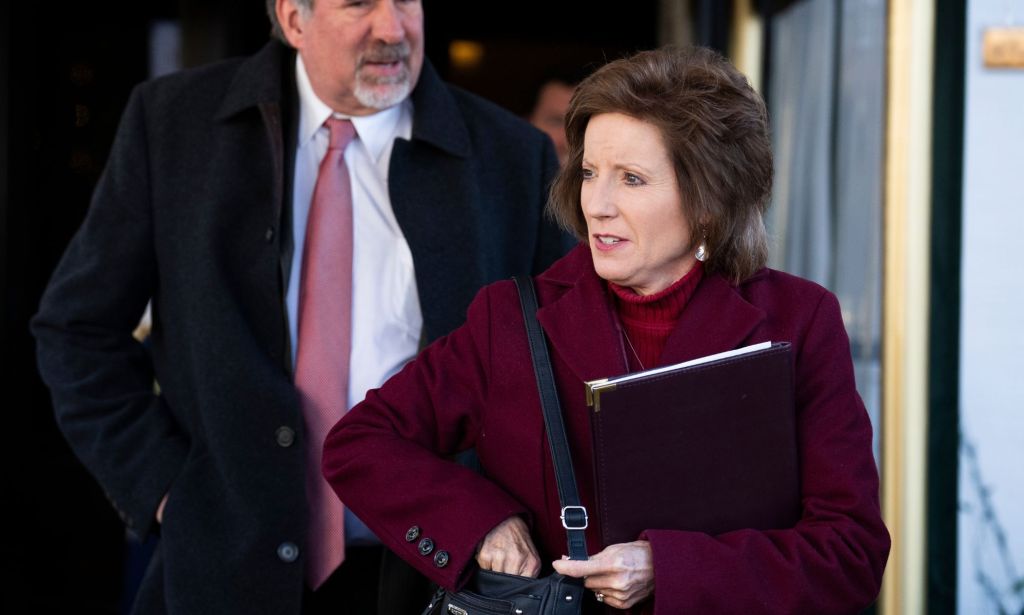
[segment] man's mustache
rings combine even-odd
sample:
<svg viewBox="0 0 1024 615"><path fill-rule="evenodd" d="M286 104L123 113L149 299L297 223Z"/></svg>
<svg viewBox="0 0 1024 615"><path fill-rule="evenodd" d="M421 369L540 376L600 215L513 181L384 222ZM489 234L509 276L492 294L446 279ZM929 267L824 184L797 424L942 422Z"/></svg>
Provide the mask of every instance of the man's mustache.
<svg viewBox="0 0 1024 615"><path fill-rule="evenodd" d="M358 66L361 67L368 63L386 63L399 61L406 62L410 54L410 47L408 42L403 42L395 44L387 44L381 43L376 45L365 52L359 59Z"/></svg>

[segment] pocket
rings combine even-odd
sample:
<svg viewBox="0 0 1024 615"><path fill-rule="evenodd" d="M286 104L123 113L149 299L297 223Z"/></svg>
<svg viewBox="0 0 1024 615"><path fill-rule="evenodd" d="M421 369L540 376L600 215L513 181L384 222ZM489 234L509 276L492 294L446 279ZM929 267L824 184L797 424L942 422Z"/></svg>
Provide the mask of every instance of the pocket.
<svg viewBox="0 0 1024 615"><path fill-rule="evenodd" d="M439 591L423 615L579 615L583 593L582 583L578 580L555 574L539 579L482 570L478 570L469 588L456 593Z"/></svg>
<svg viewBox="0 0 1024 615"><path fill-rule="evenodd" d="M424 615L519 615L524 612L515 609L515 605L510 601L485 597L466 589L456 593L447 592L440 587L422 614Z"/></svg>
<svg viewBox="0 0 1024 615"><path fill-rule="evenodd" d="M160 524L161 536L165 535L169 525L173 527L181 505L181 500L184 493L186 498L195 476L207 471L207 465L209 461L209 453L204 449L200 449L193 444L180 471L168 487L165 494L167 501L164 507Z"/></svg>
<svg viewBox="0 0 1024 615"><path fill-rule="evenodd" d="M476 575L475 580L476 591L480 594L493 598L516 599L523 597L531 598L541 601L552 590L552 582L551 577L537 578L508 574L486 570L479 570Z"/></svg>
<svg viewBox="0 0 1024 615"><path fill-rule="evenodd" d="M580 613L583 590L581 581L555 573L541 578L533 578L481 570L475 575L476 591L489 599L510 601L513 615L576 615Z"/></svg>
<svg viewBox="0 0 1024 615"><path fill-rule="evenodd" d="M448 596L440 615L512 615L516 613L515 606L511 601L495 598L485 597L466 590Z"/></svg>

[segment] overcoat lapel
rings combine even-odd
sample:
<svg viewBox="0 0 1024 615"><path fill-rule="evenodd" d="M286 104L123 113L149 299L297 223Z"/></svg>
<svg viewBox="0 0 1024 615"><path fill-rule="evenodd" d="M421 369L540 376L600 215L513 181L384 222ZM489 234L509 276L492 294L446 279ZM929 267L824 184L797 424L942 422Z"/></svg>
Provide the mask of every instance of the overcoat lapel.
<svg viewBox="0 0 1024 615"><path fill-rule="evenodd" d="M538 310L538 318L554 349L580 379L586 381L624 374L627 370L620 330L606 286L594 271L589 251L582 246L539 278L543 296L545 285L551 293L554 287L568 287L561 295ZM667 341L660 365L668 365L736 348L742 344L766 318L764 311L747 302L733 285L721 276L712 274L704 277L683 313L677 326Z"/></svg>
<svg viewBox="0 0 1024 615"><path fill-rule="evenodd" d="M553 286L569 287L561 296L540 308L537 315L553 349L582 381L594 380L619 375L627 371L619 327L613 313L605 285L594 271L589 250L586 246L579 246L569 256L540 276L541 294L545 294L545 285L550 293Z"/></svg>
<svg viewBox="0 0 1024 615"><path fill-rule="evenodd" d="M483 282L483 273L472 255L479 253L478 246L481 239L473 203L481 198L473 173L469 133L452 97L429 63L425 63L419 82L413 94L413 131L411 140L396 140L392 151L388 179L391 202L397 220L412 252L418 290L424 321L424 338L428 341L457 327L464 320L462 311L451 306L467 306Z"/></svg>
<svg viewBox="0 0 1024 615"><path fill-rule="evenodd" d="M704 277L686 306L678 324L667 340L660 364L669 365L737 348L743 343L766 318L764 311L745 300L733 285L720 275L712 274Z"/></svg>
<svg viewBox="0 0 1024 615"><path fill-rule="evenodd" d="M291 373L291 344L285 299L289 283L294 242L292 233L291 198L297 124L297 94L294 75L294 51L275 41L270 41L256 54L243 62L229 85L215 117L225 126L232 123L244 124L259 116L264 131L273 168L267 199L272 209L269 220L272 231L267 236L268 240L276 240L278 248L275 280L262 280L257 287L275 290L273 318L281 326L259 329L258 334L265 337L264 346L274 348L286 372ZM256 206L264 203L254 201L251 215L258 216ZM258 110L258 116L248 115L253 109ZM232 247L242 250L244 242Z"/></svg>

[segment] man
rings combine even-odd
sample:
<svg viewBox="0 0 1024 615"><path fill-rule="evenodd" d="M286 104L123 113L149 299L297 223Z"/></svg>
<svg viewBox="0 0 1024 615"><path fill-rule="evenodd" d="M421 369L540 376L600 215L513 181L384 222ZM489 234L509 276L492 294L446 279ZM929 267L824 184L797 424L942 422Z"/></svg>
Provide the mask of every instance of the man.
<svg viewBox="0 0 1024 615"><path fill-rule="evenodd" d="M423 56L423 10L417 0L267 0L276 31L297 51L275 40L250 58L213 65L144 84L133 93L87 217L55 273L33 324L41 373L50 387L60 427L134 533L162 536L134 606L139 613L365 613L373 610L382 550L370 531L320 490L319 456L325 427L405 363L420 346L458 326L477 288L494 279L544 268L567 248L565 236L544 220L542 208L557 163L550 142L527 124L481 99L443 84ZM414 612L423 606L416 593L386 583L380 593L390 601L409 596L413 604L388 603L386 612ZM130 334L150 297L153 323L148 353Z"/></svg>
<svg viewBox="0 0 1024 615"><path fill-rule="evenodd" d="M570 85L558 78L552 78L545 81L539 89L535 103L528 120L537 128L549 136L554 144L560 164L565 164L568 151L568 146L565 133L565 115L576 87Z"/></svg>

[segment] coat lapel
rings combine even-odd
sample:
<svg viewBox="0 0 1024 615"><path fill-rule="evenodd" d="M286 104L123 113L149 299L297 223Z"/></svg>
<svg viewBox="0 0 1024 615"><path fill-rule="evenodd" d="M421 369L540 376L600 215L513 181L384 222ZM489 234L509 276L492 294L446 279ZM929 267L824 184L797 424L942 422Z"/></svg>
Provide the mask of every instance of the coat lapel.
<svg viewBox="0 0 1024 615"><path fill-rule="evenodd" d="M388 182L392 208L412 253L424 324L424 339L429 341L456 328L464 318L464 310L485 280L481 263L467 256L480 254L480 225L474 204L481 199L470 156L471 148L468 129L452 96L429 63L425 63L413 96L413 131L411 140L396 139L391 156Z"/></svg>
<svg viewBox="0 0 1024 615"><path fill-rule="evenodd" d="M536 313L554 351L582 381L589 381L619 375L627 371L621 337L612 309L605 284L594 271L589 250L586 246L578 246L565 258L539 277L542 306ZM544 302L544 295L566 288L562 295L549 303Z"/></svg>
<svg viewBox="0 0 1024 615"><path fill-rule="evenodd" d="M285 371L290 373L292 368L288 319L285 301L288 284L298 282L290 279L293 244L291 212L291 193L294 165L297 113L297 94L294 76L294 51L277 41L270 41L256 54L242 62L227 88L215 117L226 127L251 125L256 111L266 135L266 148L253 149L251 156L259 156L265 150L270 157L272 165L271 184L266 192L266 199L252 199L253 208L250 213L254 216L262 215L257 208L267 202L272 209L269 220L277 230L270 237L275 237L279 248L274 281L260 280L256 287L276 290L272 313L280 326L280 330L260 329L260 335L266 335L268 348L283 342L284 348L277 354ZM238 245L237 250L244 250L243 245Z"/></svg>
<svg viewBox="0 0 1024 615"><path fill-rule="evenodd" d="M586 246L578 246L575 250L538 278L542 306L538 311L538 318L554 350L581 380L587 381L619 375L627 371L622 339L606 286L594 271L589 251ZM683 313L678 325L667 341L660 364L668 365L740 347L766 318L764 311L745 300L734 286L721 276L712 274L704 277Z"/></svg>
<svg viewBox="0 0 1024 615"><path fill-rule="evenodd" d="M669 365L733 349L739 347L764 320L766 316L763 310L747 302L729 282L719 275L711 274L704 277L685 309L676 328L667 341L662 357L661 365Z"/></svg>

